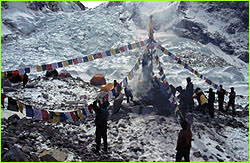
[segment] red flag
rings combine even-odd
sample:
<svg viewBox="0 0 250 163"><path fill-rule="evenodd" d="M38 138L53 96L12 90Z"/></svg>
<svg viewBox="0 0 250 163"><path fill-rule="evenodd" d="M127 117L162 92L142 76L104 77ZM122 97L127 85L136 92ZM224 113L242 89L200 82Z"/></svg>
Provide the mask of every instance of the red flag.
<svg viewBox="0 0 250 163"><path fill-rule="evenodd" d="M47 111L45 110L41 110L42 114L42 117L43 121L48 121L49 119L49 115Z"/></svg>
<svg viewBox="0 0 250 163"><path fill-rule="evenodd" d="M47 66L47 70L53 70L52 65L53 64L48 64Z"/></svg>
<svg viewBox="0 0 250 163"><path fill-rule="evenodd" d="M119 49L122 53L123 52L125 51L124 47L120 47Z"/></svg>
<svg viewBox="0 0 250 163"><path fill-rule="evenodd" d="M92 106L90 104L88 107L89 112L92 113L93 113L92 110Z"/></svg>
<svg viewBox="0 0 250 163"><path fill-rule="evenodd" d="M102 54L101 53L97 53L97 58L102 58Z"/></svg>
<svg viewBox="0 0 250 163"><path fill-rule="evenodd" d="M73 63L76 64L78 64L78 60L77 59L73 59Z"/></svg>
<svg viewBox="0 0 250 163"><path fill-rule="evenodd" d="M70 112L70 114L73 120L75 121L79 119L77 115L75 115L75 112Z"/></svg>
<svg viewBox="0 0 250 163"><path fill-rule="evenodd" d="M19 75L19 71L17 70L15 70L11 72L13 73L11 74L15 75Z"/></svg>

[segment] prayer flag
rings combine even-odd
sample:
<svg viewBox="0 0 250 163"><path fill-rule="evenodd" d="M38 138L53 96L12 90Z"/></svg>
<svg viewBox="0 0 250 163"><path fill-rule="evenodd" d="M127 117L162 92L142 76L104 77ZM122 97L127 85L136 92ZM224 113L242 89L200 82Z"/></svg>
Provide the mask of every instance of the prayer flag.
<svg viewBox="0 0 250 163"><path fill-rule="evenodd" d="M82 114L81 110L77 110L77 114L78 116L81 120L85 117L83 113Z"/></svg>
<svg viewBox="0 0 250 163"><path fill-rule="evenodd" d="M36 66L37 70L37 72L42 72L43 70L42 71L42 66Z"/></svg>
<svg viewBox="0 0 250 163"><path fill-rule="evenodd" d="M76 113L77 112L70 112L70 114L73 120L75 121L79 119Z"/></svg>
<svg viewBox="0 0 250 163"><path fill-rule="evenodd" d="M58 68L62 68L63 66L62 62L58 62L57 65L58 63Z"/></svg>
<svg viewBox="0 0 250 163"><path fill-rule="evenodd" d="M77 59L73 59L73 63L76 64L78 64L78 60Z"/></svg>
<svg viewBox="0 0 250 163"><path fill-rule="evenodd" d="M52 70L52 64L48 64L47 66L47 70Z"/></svg>
<svg viewBox="0 0 250 163"><path fill-rule="evenodd" d="M181 65L184 66L186 64L182 61L181 60Z"/></svg>
<svg viewBox="0 0 250 163"><path fill-rule="evenodd" d="M111 55L110 51L106 51L107 56L111 56Z"/></svg>
<svg viewBox="0 0 250 163"><path fill-rule="evenodd" d="M177 112L178 110L179 112L179 107L177 105L174 111L175 115Z"/></svg>
<svg viewBox="0 0 250 163"><path fill-rule="evenodd" d="M7 72L1 72L1 78L7 78Z"/></svg>
<svg viewBox="0 0 250 163"><path fill-rule="evenodd" d="M129 50L132 50L133 49L131 44L129 44L128 47Z"/></svg>
<svg viewBox="0 0 250 163"><path fill-rule="evenodd" d="M67 118L64 113L61 112L60 115L60 122L63 122L67 120Z"/></svg>
<svg viewBox="0 0 250 163"><path fill-rule="evenodd" d="M30 73L30 68L25 68L25 72L28 73Z"/></svg>
<svg viewBox="0 0 250 163"><path fill-rule="evenodd" d="M175 61L178 61L180 59L176 56L174 57Z"/></svg>
<svg viewBox="0 0 250 163"><path fill-rule="evenodd" d="M68 62L69 61L62 61L63 65L63 67L65 67L69 65Z"/></svg>
<svg viewBox="0 0 250 163"><path fill-rule="evenodd" d="M164 51L164 54L168 55L168 50L166 48Z"/></svg>
<svg viewBox="0 0 250 163"><path fill-rule="evenodd" d="M120 51L117 47L115 50L116 54L119 54L120 52Z"/></svg>
<svg viewBox="0 0 250 163"><path fill-rule="evenodd" d="M68 122L73 122L73 120L71 116L70 112L65 112L66 120Z"/></svg>
<svg viewBox="0 0 250 163"><path fill-rule="evenodd" d="M47 65L42 65L42 71L46 71L47 69Z"/></svg>
<svg viewBox="0 0 250 163"><path fill-rule="evenodd" d="M18 72L19 70L19 75L24 75L25 72L24 69L19 69Z"/></svg>
<svg viewBox="0 0 250 163"><path fill-rule="evenodd" d="M161 79L163 82L166 77L165 74L164 74Z"/></svg>
<svg viewBox="0 0 250 163"><path fill-rule="evenodd" d="M18 101L18 104L20 112L23 114L23 108L26 106L24 104Z"/></svg>
<svg viewBox="0 0 250 163"><path fill-rule="evenodd" d="M132 78L131 74L129 72L128 77L128 79L131 80Z"/></svg>
<svg viewBox="0 0 250 163"><path fill-rule="evenodd" d="M102 58L102 54L101 53L97 53L97 58Z"/></svg>
<svg viewBox="0 0 250 163"><path fill-rule="evenodd" d="M177 61L178 64L181 64L182 62L179 58Z"/></svg>
<svg viewBox="0 0 250 163"><path fill-rule="evenodd" d="M83 62L88 62L88 56L84 56L86 57L83 57Z"/></svg>
<svg viewBox="0 0 250 163"><path fill-rule="evenodd" d="M90 111L89 113L88 107L84 107L84 109L83 109L85 112L88 118L89 115L90 117Z"/></svg>
<svg viewBox="0 0 250 163"><path fill-rule="evenodd" d="M189 69L188 63L187 65L185 62L184 67L184 68Z"/></svg>
<svg viewBox="0 0 250 163"><path fill-rule="evenodd" d="M132 45L132 49L135 49L136 47L136 43L133 43Z"/></svg>
<svg viewBox="0 0 250 163"><path fill-rule="evenodd" d="M47 111L45 110L41 110L42 114L42 120L44 121L48 121L49 119L49 115Z"/></svg>
<svg viewBox="0 0 250 163"><path fill-rule="evenodd" d="M34 112L31 106L27 105L26 106L26 116L29 117L33 117L34 116Z"/></svg>
<svg viewBox="0 0 250 163"><path fill-rule="evenodd" d="M115 49L111 49L110 51L112 55L115 55L116 53Z"/></svg>
<svg viewBox="0 0 250 163"><path fill-rule="evenodd" d="M80 58L77 58L78 63L82 63L83 62L83 58L82 57L78 57Z"/></svg>
<svg viewBox="0 0 250 163"><path fill-rule="evenodd" d="M122 53L123 52L125 51L124 47L120 47L119 49Z"/></svg>
<svg viewBox="0 0 250 163"><path fill-rule="evenodd" d="M92 57L93 55L94 60L97 59L97 54L93 54Z"/></svg>
<svg viewBox="0 0 250 163"><path fill-rule="evenodd" d="M58 68L58 67L57 63L52 63L52 69L54 69Z"/></svg>
<svg viewBox="0 0 250 163"><path fill-rule="evenodd" d="M38 120L42 120L42 114L41 109L35 108L33 109L34 113L33 119Z"/></svg>
<svg viewBox="0 0 250 163"><path fill-rule="evenodd" d="M92 55L88 55L88 61L93 61L94 60Z"/></svg>
<svg viewBox="0 0 250 163"><path fill-rule="evenodd" d="M55 114L52 114L53 118L52 122L55 123L61 122L60 121L60 113L58 112L51 112Z"/></svg>
<svg viewBox="0 0 250 163"><path fill-rule="evenodd" d="M106 52L102 52L102 56L103 58L106 57L107 57L107 56Z"/></svg>
<svg viewBox="0 0 250 163"><path fill-rule="evenodd" d="M73 65L73 62L71 58L69 61L68 59L68 65Z"/></svg>

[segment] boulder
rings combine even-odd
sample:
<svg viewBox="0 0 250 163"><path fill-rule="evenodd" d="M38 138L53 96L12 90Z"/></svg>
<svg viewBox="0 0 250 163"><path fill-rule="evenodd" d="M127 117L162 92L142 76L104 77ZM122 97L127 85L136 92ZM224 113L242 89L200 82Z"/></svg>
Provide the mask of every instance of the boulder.
<svg viewBox="0 0 250 163"><path fill-rule="evenodd" d="M47 162L64 162L66 160L67 156L66 154L65 154L61 151L56 149L52 149L52 150L45 151L40 154L41 160Z"/></svg>
<svg viewBox="0 0 250 163"><path fill-rule="evenodd" d="M118 112L120 110L123 99L123 96L125 95L121 94L116 98L115 98L112 111L112 114L114 114Z"/></svg>
<svg viewBox="0 0 250 163"><path fill-rule="evenodd" d="M59 77L66 77L64 78L69 77L73 77L69 74L71 73L65 72L63 72L59 74Z"/></svg>
<svg viewBox="0 0 250 163"><path fill-rule="evenodd" d="M58 76L58 72L55 68L55 70L49 70L47 71L45 76L48 77L53 77Z"/></svg>
<svg viewBox="0 0 250 163"><path fill-rule="evenodd" d="M90 84L95 86L106 85L106 80L104 76L99 74L95 74L97 75L94 75L90 81Z"/></svg>
<svg viewBox="0 0 250 163"><path fill-rule="evenodd" d="M11 148L10 147L9 152L8 150L4 156L3 156L1 161L6 162L27 162L31 161L29 160L27 155L18 148L18 147L15 146Z"/></svg>

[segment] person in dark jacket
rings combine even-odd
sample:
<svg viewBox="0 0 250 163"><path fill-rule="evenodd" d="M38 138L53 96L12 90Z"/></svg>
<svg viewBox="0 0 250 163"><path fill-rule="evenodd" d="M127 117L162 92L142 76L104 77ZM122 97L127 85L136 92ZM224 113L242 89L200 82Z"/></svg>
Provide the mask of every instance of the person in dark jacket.
<svg viewBox="0 0 250 163"><path fill-rule="evenodd" d="M26 84L27 84L29 79L27 74L25 73L23 76L23 88L25 88Z"/></svg>
<svg viewBox="0 0 250 163"><path fill-rule="evenodd" d="M179 103L179 108L182 113L183 117L185 117L186 113L189 108L189 107L192 103L192 102L189 98L189 96L184 89L183 90L181 86L178 86L176 89L177 92L178 90L179 94L177 97L179 100L180 98Z"/></svg>
<svg viewBox="0 0 250 163"><path fill-rule="evenodd" d="M234 116L235 114L235 100L236 94L234 90L234 87L231 87L231 91L229 95L229 100L228 104L226 108L226 110L227 112L230 106L232 107L232 112Z"/></svg>
<svg viewBox="0 0 250 163"><path fill-rule="evenodd" d="M189 104L191 105L188 105L188 108L191 112L194 104L194 102L192 96L194 92L193 85L192 81L191 83L191 79L192 78L188 77L186 79L187 82L186 91L188 95L189 100L190 100L193 102Z"/></svg>
<svg viewBox="0 0 250 163"><path fill-rule="evenodd" d="M224 96L226 93L226 91L224 90L222 85L220 85L220 89L217 91L218 99L219 107L219 111L224 111L223 106L224 100Z"/></svg>
<svg viewBox="0 0 250 163"><path fill-rule="evenodd" d="M179 132L178 137L176 151L177 149L176 158L176 162L181 162L183 157L184 157L185 162L190 162L190 156L189 158L190 152L191 147L192 133L190 129L190 126L186 120L182 120L181 123L182 130Z"/></svg>
<svg viewBox="0 0 250 163"><path fill-rule="evenodd" d="M114 80L114 86L115 94L115 98L117 98L120 94L122 89L120 84L116 82L118 81Z"/></svg>
<svg viewBox="0 0 250 163"><path fill-rule="evenodd" d="M209 115L212 117L210 118L214 118L214 107L215 97L215 93L214 93L212 88L210 88L209 91L208 103L208 107Z"/></svg>
<svg viewBox="0 0 250 163"><path fill-rule="evenodd" d="M99 106L98 108L97 103L98 102L94 101L92 106L94 111L95 111L96 115L95 121L96 129L96 148L95 152L98 153L100 149L101 142L101 138L103 138L104 144L104 151L107 152L107 146L108 148L107 139L107 120L108 114L107 107L109 106L109 102L107 101L106 101L102 104L99 100Z"/></svg>
<svg viewBox="0 0 250 163"><path fill-rule="evenodd" d="M196 89L192 97L197 99L198 103L199 103L198 110L201 110L204 114L204 115L206 114L207 102L208 104L207 99L205 95L199 87L197 88Z"/></svg>
<svg viewBox="0 0 250 163"><path fill-rule="evenodd" d="M129 103L129 99L130 97L132 102L133 101L133 97L132 90L129 88L125 87L124 90L125 94L127 98L127 103Z"/></svg>

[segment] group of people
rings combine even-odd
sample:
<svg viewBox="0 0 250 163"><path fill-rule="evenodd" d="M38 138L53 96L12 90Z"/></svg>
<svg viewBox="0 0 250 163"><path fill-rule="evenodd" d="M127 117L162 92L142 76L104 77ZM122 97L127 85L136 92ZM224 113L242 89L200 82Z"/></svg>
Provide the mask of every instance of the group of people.
<svg viewBox="0 0 250 163"><path fill-rule="evenodd" d="M183 157L184 157L185 162L189 162L190 160L189 156L190 154L191 145L192 137L192 133L190 129L190 125L185 119L185 114L187 110L192 111L194 104L193 98L196 98L199 104L197 108L197 110L201 110L205 115L208 108L209 115L213 118L214 118L214 111L215 93L211 87L209 90L208 100L207 98L200 88L193 89L193 85L190 78L188 76L187 80L186 78L187 82L186 90L182 89L181 85L175 89L180 93L177 97L181 100L180 101L179 107L181 112L181 122L180 122L182 129L179 133L178 137L176 151L177 149L176 158L176 162L181 162ZM236 95L234 89L234 87L231 87L231 91L229 94L229 101L226 107L226 110L224 110L223 103L224 105L224 98L226 94L226 91L224 90L222 85L220 85L220 89L217 91L219 107L219 111L224 111L228 111L228 110L231 105L233 115L235 115L235 99Z"/></svg>
<svg viewBox="0 0 250 163"><path fill-rule="evenodd" d="M208 99L206 96L203 92L199 87L194 90L190 77L186 78L187 82L186 90L182 89L181 85L175 89L180 93L178 97L180 101L179 107L182 113L185 116L186 111L192 111L192 110L194 106L194 98L196 99L198 103L197 110L201 110L205 115L207 111L212 118L214 118L214 107L215 97L215 93L212 88L210 88L208 94L209 92ZM229 101L227 105L225 110L224 109L223 104L224 106L224 98L226 94L226 91L224 90L222 85L220 85L220 89L216 92L218 96L219 110L219 111L228 111L229 107L232 107L232 114L235 115L235 100L236 94L234 90L234 87L231 87L231 91L229 94Z"/></svg>

